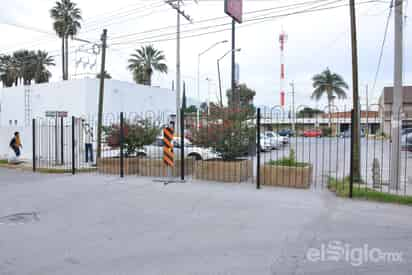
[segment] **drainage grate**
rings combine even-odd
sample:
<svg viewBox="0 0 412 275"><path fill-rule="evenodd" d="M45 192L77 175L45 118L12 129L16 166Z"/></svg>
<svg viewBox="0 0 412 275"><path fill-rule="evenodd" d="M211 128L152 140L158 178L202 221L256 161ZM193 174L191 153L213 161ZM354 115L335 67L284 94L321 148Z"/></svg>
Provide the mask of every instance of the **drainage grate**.
<svg viewBox="0 0 412 275"><path fill-rule="evenodd" d="M39 221L39 217L37 213L35 212L30 212L28 213L18 213L6 216L0 217L0 224L24 224L31 223Z"/></svg>

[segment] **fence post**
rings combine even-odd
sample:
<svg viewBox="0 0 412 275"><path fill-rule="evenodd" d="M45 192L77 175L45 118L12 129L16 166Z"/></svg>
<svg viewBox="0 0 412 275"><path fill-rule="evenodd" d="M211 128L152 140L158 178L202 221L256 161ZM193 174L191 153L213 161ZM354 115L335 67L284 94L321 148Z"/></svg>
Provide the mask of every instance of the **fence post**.
<svg viewBox="0 0 412 275"><path fill-rule="evenodd" d="M180 137L181 157L181 180L184 180L185 178L185 162L184 143L184 109L182 108L181 107L180 126L181 124L180 129L181 130Z"/></svg>
<svg viewBox="0 0 412 275"><path fill-rule="evenodd" d="M61 123L60 121L61 131L61 149L60 147L61 151L61 165L65 164L64 163L64 119L65 118L61 117Z"/></svg>
<svg viewBox="0 0 412 275"><path fill-rule="evenodd" d="M256 151L257 157L257 169L256 188L259 189L260 189L260 153L261 149L260 138L260 125L261 113L261 109L259 108L257 108L257 120L256 127L257 127L256 147L257 153Z"/></svg>
<svg viewBox="0 0 412 275"><path fill-rule="evenodd" d="M120 177L123 178L124 176L124 114L122 111L120 114Z"/></svg>
<svg viewBox="0 0 412 275"><path fill-rule="evenodd" d="M353 121L354 123L355 113L353 109L352 108L351 115L351 126L352 124L351 131L351 141L350 160L350 174L349 193L349 197L352 198L353 198L353 187L354 175L353 171L354 153L354 148L353 144L355 136L354 133L354 128ZM345 181L345 179L342 180Z"/></svg>
<svg viewBox="0 0 412 275"><path fill-rule="evenodd" d="M75 118L76 117L72 116L72 121L71 125L72 127L71 144L72 162L72 175L75 175Z"/></svg>
<svg viewBox="0 0 412 275"><path fill-rule="evenodd" d="M36 119L32 119L32 164L33 172L36 172Z"/></svg>

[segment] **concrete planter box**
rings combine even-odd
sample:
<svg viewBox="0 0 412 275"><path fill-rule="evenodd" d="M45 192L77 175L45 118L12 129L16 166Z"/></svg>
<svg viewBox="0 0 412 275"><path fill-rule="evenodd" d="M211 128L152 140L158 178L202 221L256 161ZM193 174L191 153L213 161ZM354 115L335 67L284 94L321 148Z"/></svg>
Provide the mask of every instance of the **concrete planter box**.
<svg viewBox="0 0 412 275"><path fill-rule="evenodd" d="M124 158L124 175L135 175L157 177L165 177L169 176L168 166L165 165L161 159L130 158ZM120 174L120 158L104 158L97 161L98 170L100 173L111 174ZM171 170L171 176L176 177L180 176L181 162L180 160L175 160L175 166ZM190 159L185 159L185 175L192 174L194 160Z"/></svg>
<svg viewBox="0 0 412 275"><path fill-rule="evenodd" d="M289 187L298 188L309 188L312 182L313 167L310 165L303 167L297 167L279 166L266 164L260 167L261 181L262 185L277 186Z"/></svg>
<svg viewBox="0 0 412 275"><path fill-rule="evenodd" d="M213 181L224 182L242 182L248 180L253 174L253 162L250 160L224 161L222 160L213 160L211 161L195 161L193 177L196 179Z"/></svg>

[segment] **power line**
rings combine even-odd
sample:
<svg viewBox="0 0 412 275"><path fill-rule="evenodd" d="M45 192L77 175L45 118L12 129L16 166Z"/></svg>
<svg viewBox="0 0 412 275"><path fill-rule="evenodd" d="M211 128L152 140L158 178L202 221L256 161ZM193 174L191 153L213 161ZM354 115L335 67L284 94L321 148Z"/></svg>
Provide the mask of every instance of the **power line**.
<svg viewBox="0 0 412 275"><path fill-rule="evenodd" d="M244 21L245 24L240 25L239 27L245 27L274 20L280 18L300 14L310 13L315 12L335 9L348 6L348 4L339 5L330 7L322 7L313 9L313 7L308 10L304 10L283 14L272 16L268 16L249 19ZM112 43L111 45L140 44L147 44L160 42L171 41L175 38L169 38L154 40L145 41L143 37L143 40L137 40L133 41L123 42ZM226 28L224 29L217 30L196 34L183 36L182 39L189 38L197 37L206 35L226 31L232 28ZM372 0L366 1L357 3L357 5L372 3L376 3L378 1ZM191 32L196 32L196 29L192 29ZM335 2L340 2L343 0L336 0ZM327 5L332 4L332 2ZM250 22L250 24L246 23ZM167 36L169 35L164 35Z"/></svg>
<svg viewBox="0 0 412 275"><path fill-rule="evenodd" d="M372 92L371 94L373 95L375 91L377 80L380 70L383 56L384 50L385 45L389 28L390 19L392 14L393 6L393 0L392 0L390 4L390 8L388 14L388 16L386 22L383 40L382 43L378 60L377 69L375 75L373 84L372 88Z"/></svg>
<svg viewBox="0 0 412 275"><path fill-rule="evenodd" d="M184 33L188 33L195 32L201 30L205 30L207 29L221 27L231 25L231 23L223 23L211 25L195 28L184 30L180 32ZM157 38L166 37L172 35L174 35L174 31L173 33L169 33L159 34L152 36L140 38L138 39L141 40ZM261 18L263 17L254 17L247 19L243 20L244 23L257 19ZM123 41L122 43L131 43L136 42L138 38L135 38L132 40ZM324 0L320 1L319 0L310 2L311 3L315 2L315 3L331 1L332 0ZM205 22L215 20L213 19L214 18L210 19L202 20ZM328 4L331 4L335 2L343 1L341 0L333 0L333 2ZM111 43L114 44L119 44L119 42L115 42L117 43ZM319 6L314 6L316 7L312 7L310 8L315 8ZM145 32L140 32L144 35ZM226 19L229 17L223 17ZM146 32L152 32L150 30ZM290 8L287 10L291 10Z"/></svg>
<svg viewBox="0 0 412 275"><path fill-rule="evenodd" d="M330 1L328 0L316 0L312 1L308 1L292 4L290 5L280 6L269 8L264 9L245 12L244 15L252 14L267 11L279 9L292 7L310 4L312 3L316 3ZM112 40L116 39L121 38L143 34L159 31L168 29L175 28L175 25L171 25L163 27L148 30L135 33L119 35L120 36L115 36L111 38ZM226 16L220 16L222 17L217 17L205 19L197 21L195 21L191 23L182 24L182 26L188 26L192 25L205 23L213 21L224 20L229 18Z"/></svg>

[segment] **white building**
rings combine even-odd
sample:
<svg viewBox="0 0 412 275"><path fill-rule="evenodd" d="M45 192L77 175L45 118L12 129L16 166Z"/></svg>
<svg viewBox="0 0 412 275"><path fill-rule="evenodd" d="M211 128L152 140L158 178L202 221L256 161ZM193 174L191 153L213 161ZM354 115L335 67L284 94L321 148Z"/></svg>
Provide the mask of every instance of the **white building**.
<svg viewBox="0 0 412 275"><path fill-rule="evenodd" d="M97 114L98 107L99 79L82 79L80 80L75 80L26 86L22 86L9 88L0 88L0 126L30 126L32 118L45 117L46 112L51 111L58 111L67 112L69 116L73 116L82 117ZM114 80L105 80L104 109L104 113L133 112L138 113L153 112L158 113L160 112L170 114L175 112L175 97L174 92L168 89L157 88L120 81Z"/></svg>
<svg viewBox="0 0 412 275"><path fill-rule="evenodd" d="M46 113L59 112L67 113L68 117L74 116L84 118L93 123L97 120L99 85L99 79L81 79L66 81L8 88L0 88L0 158L6 157L10 152L8 145L13 133L18 130L22 134L23 152L23 158L31 158L31 142L32 131L31 126L33 118L46 118ZM132 113L137 116L151 117L166 123L170 115L175 113L175 94L173 90L151 87L121 81L106 79L105 83L104 104L103 112L107 118L114 114L117 118L119 112Z"/></svg>

